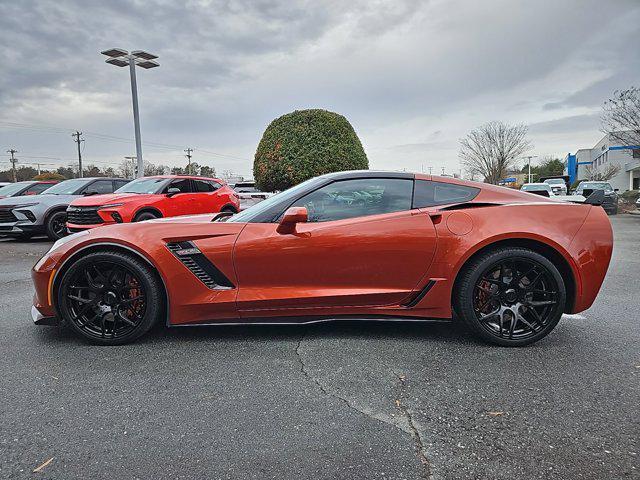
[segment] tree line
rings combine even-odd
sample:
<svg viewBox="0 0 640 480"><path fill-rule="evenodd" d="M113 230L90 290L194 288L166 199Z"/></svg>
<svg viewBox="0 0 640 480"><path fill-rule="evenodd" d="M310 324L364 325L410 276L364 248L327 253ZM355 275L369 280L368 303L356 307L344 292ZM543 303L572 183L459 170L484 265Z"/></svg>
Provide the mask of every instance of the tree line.
<svg viewBox="0 0 640 480"><path fill-rule="evenodd" d="M79 177L79 171L77 166L63 166L50 170L37 170L30 166L20 166L16 168L16 181L34 180L64 180ZM216 171L213 167L192 162L189 167L171 167L160 164L155 164L144 161L144 176L171 174L176 175L194 175L206 177L216 177ZM112 177L135 178L137 169L135 160L123 160L120 165L114 167L110 166L105 168L90 164L86 165L83 169L83 177ZM11 168L0 172L0 182L10 182L14 179Z"/></svg>

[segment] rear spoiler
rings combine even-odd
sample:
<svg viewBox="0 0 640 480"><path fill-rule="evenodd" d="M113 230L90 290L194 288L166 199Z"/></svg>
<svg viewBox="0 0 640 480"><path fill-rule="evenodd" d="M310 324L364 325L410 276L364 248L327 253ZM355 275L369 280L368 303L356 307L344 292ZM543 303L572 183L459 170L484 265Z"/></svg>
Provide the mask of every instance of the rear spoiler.
<svg viewBox="0 0 640 480"><path fill-rule="evenodd" d="M597 206L601 206L604 202L605 198L605 194L604 190L594 190L584 201L574 200L570 201L573 203L586 204Z"/></svg>

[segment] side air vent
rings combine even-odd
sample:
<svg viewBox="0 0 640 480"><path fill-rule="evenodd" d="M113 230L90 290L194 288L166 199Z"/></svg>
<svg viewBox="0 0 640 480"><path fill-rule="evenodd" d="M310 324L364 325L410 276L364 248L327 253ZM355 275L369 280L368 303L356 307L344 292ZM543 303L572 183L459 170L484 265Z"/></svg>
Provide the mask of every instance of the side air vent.
<svg viewBox="0 0 640 480"><path fill-rule="evenodd" d="M186 241L184 242L175 242L167 243L168 248L178 260L182 263L205 285L211 289L225 289L234 288L234 286L228 278L191 242Z"/></svg>

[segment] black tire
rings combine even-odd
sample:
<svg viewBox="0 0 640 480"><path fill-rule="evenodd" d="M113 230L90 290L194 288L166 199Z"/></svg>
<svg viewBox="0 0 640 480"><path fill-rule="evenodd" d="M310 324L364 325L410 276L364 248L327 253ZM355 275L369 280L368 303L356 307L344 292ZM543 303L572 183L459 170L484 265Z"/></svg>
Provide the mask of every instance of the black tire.
<svg viewBox="0 0 640 480"><path fill-rule="evenodd" d="M148 211L137 213L132 222L139 222L159 218L158 215L157 215L152 212Z"/></svg>
<svg viewBox="0 0 640 480"><path fill-rule="evenodd" d="M471 331L484 340L502 346L523 346L531 344L543 338L553 330L562 316L566 301L566 290L563 279L557 268L545 257L529 249L514 247L501 247L482 254L465 265L459 275L454 292L454 309Z"/></svg>
<svg viewBox="0 0 640 480"><path fill-rule="evenodd" d="M49 215L46 220L45 227L47 236L50 240L55 241L69 234L66 226L67 216L66 211L58 211Z"/></svg>
<svg viewBox="0 0 640 480"><path fill-rule="evenodd" d="M65 323L76 332L93 343L104 345L119 345L131 342L148 332L160 319L163 311L164 299L162 283L147 264L134 256L122 252L106 250L102 252L96 252L83 256L74 262L64 273L57 287L56 294L58 311Z"/></svg>

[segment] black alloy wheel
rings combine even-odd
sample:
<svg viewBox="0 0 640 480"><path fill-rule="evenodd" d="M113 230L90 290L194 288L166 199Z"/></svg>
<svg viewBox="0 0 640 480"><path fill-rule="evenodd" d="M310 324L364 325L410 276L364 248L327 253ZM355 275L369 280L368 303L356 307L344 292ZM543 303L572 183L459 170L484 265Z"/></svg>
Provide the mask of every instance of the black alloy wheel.
<svg viewBox="0 0 640 480"><path fill-rule="evenodd" d="M51 214L47 220L46 225L46 233L49 239L54 241L60 239L68 234L67 226L66 228L67 215L65 211L58 211Z"/></svg>
<svg viewBox="0 0 640 480"><path fill-rule="evenodd" d="M58 290L58 308L65 322L81 335L95 343L108 344L120 344L130 342L147 332L156 322L160 315L162 301L161 284L147 265L131 255L113 251L92 253L76 261L64 274Z"/></svg>
<svg viewBox="0 0 640 480"><path fill-rule="evenodd" d="M566 300L566 291L562 277L556 268L547 258L530 250L518 248L506 248L491 252L476 260L465 270L459 284L460 297L456 303L456 309L468 325L485 340L505 346L520 346L532 343L547 335L557 324L563 313Z"/></svg>

